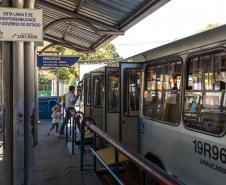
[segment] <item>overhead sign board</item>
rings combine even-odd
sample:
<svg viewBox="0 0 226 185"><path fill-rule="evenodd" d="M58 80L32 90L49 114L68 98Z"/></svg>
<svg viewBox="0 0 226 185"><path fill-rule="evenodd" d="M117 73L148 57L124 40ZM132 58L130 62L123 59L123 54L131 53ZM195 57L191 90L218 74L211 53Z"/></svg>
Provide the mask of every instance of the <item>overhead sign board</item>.
<svg viewBox="0 0 226 185"><path fill-rule="evenodd" d="M44 55L42 56L38 56L37 61L37 66L40 67L69 67L74 64L79 60L79 57L75 56L48 56Z"/></svg>
<svg viewBox="0 0 226 185"><path fill-rule="evenodd" d="M43 31L42 14L42 10L40 9L27 9L7 8L2 8L1 6L0 11L0 41L27 41L42 42L43 40Z"/></svg>

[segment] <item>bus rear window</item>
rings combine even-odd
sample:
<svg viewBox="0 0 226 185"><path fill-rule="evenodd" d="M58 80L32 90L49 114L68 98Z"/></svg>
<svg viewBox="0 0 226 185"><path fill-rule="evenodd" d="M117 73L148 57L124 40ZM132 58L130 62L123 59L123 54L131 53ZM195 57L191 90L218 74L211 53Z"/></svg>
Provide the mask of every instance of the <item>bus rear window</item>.
<svg viewBox="0 0 226 185"><path fill-rule="evenodd" d="M189 59L187 63L187 68L186 89L184 101L184 123L186 127L192 129L207 133L214 135L221 135L225 132L226 122L225 92L226 74L226 55L224 51L219 53L212 53L204 55L197 56Z"/></svg>

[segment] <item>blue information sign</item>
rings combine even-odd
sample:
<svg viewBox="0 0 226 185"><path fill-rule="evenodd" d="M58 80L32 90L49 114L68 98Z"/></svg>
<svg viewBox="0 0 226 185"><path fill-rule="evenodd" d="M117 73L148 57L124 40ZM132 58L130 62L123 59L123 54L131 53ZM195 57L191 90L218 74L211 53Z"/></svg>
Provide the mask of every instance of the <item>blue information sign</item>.
<svg viewBox="0 0 226 185"><path fill-rule="evenodd" d="M42 56L38 56L37 61L37 66L40 67L69 67L74 64L79 60L79 57L73 56L48 56L44 55Z"/></svg>

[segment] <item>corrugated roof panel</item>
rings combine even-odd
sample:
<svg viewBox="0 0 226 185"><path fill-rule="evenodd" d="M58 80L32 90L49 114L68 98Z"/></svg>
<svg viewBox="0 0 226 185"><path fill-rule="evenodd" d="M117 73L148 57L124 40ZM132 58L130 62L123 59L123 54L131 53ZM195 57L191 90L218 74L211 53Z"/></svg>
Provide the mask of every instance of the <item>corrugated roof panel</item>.
<svg viewBox="0 0 226 185"><path fill-rule="evenodd" d="M61 18L64 17L70 17L70 16L63 12L60 12L54 9L54 8L43 6L38 4L37 6L36 4L36 8L42 9L43 11L44 18L46 13L49 14L53 15L57 20L60 16Z"/></svg>
<svg viewBox="0 0 226 185"><path fill-rule="evenodd" d="M45 16L44 19L44 27L52 22L56 20L56 19L51 18L53 17Z"/></svg>
<svg viewBox="0 0 226 185"><path fill-rule="evenodd" d="M80 10L79 13L80 13L89 17L100 20L110 25L116 25L123 19L134 11L134 9L135 9L140 6L141 3L145 3L144 2L143 0L122 0L124 1L114 0L109 1L103 0L98 0L94 1L86 1L86 2Z"/></svg>
<svg viewBox="0 0 226 185"><path fill-rule="evenodd" d="M75 2L75 0L44 0L44 1L49 3L52 4L56 4L60 7L61 7L70 11L74 11L77 5Z"/></svg>
<svg viewBox="0 0 226 185"><path fill-rule="evenodd" d="M85 47L90 47L92 45L93 41L94 40L88 40L81 37L80 37L72 32L69 32L69 33L65 35L65 40L71 41L69 40L76 40L76 43Z"/></svg>
<svg viewBox="0 0 226 185"><path fill-rule="evenodd" d="M77 27L71 27L70 32L72 32L74 34L79 35L77 36L82 37L86 39L91 41L95 41L101 38L101 36L92 32L88 32L85 30L83 30Z"/></svg>
<svg viewBox="0 0 226 185"><path fill-rule="evenodd" d="M68 25L67 24L62 22L63 23L60 23L56 25L55 25L50 29L53 30L61 30L62 35L63 34L67 31L68 27Z"/></svg>
<svg viewBox="0 0 226 185"><path fill-rule="evenodd" d="M171 0L36 0L36 8L39 8L43 9L44 31L48 40L52 40L54 42L70 45L78 49L86 51L95 49L105 42L108 42L121 34L135 24Z"/></svg>
<svg viewBox="0 0 226 185"><path fill-rule="evenodd" d="M52 30L45 34L47 34L53 36L57 38L63 38L64 35L62 34L61 30L55 30L57 29L53 30Z"/></svg>
<svg viewBox="0 0 226 185"><path fill-rule="evenodd" d="M92 42L88 42L83 39L82 39L78 37L77 37L71 33L69 34L67 34L65 38L66 41L69 41L74 43L75 44L85 47L89 48L92 44Z"/></svg>
<svg viewBox="0 0 226 185"><path fill-rule="evenodd" d="M81 30L85 30L89 32L95 32L95 31L91 29L92 28L85 25L83 25L81 24L76 22L76 19L75 21L70 23L72 26L77 28Z"/></svg>

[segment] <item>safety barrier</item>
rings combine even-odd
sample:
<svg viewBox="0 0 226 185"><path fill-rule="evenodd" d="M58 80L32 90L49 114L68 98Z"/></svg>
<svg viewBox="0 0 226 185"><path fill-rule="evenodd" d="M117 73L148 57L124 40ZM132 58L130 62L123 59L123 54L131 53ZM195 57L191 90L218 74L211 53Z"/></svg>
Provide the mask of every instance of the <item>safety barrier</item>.
<svg viewBox="0 0 226 185"><path fill-rule="evenodd" d="M3 111L1 110L1 106L0 109L0 132L4 131L3 130Z"/></svg>
<svg viewBox="0 0 226 185"><path fill-rule="evenodd" d="M85 142L85 127L93 132L93 144L91 148L90 149L93 155L93 165L94 171L96 171L97 165L97 159L112 176L117 183L118 184L124 184L120 179L118 176L119 168L119 153L123 154L130 161L133 163L149 176L154 178L157 179L159 184L166 185L183 185L183 183L176 179L160 168L153 163L149 161L142 156L130 149L128 147L117 141L97 127L95 126L95 122L96 121L91 118L84 118L81 124L81 142L80 163L80 169L84 171L84 164ZM114 147L115 153L115 166L113 171L110 167L108 167L104 160L100 157L96 151L96 137L97 135L103 139L105 141Z"/></svg>
<svg viewBox="0 0 226 185"><path fill-rule="evenodd" d="M69 122L66 126L66 143L71 142L71 148L72 154L74 154L75 148L75 146L77 142L78 136L79 138L78 133L80 130L81 120L83 119L84 115L84 113L80 111L75 111L69 120Z"/></svg>

